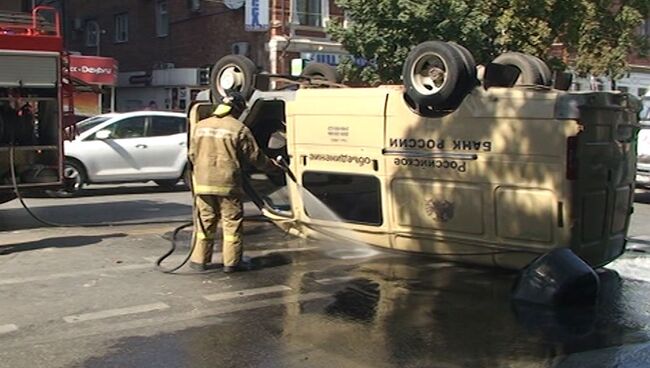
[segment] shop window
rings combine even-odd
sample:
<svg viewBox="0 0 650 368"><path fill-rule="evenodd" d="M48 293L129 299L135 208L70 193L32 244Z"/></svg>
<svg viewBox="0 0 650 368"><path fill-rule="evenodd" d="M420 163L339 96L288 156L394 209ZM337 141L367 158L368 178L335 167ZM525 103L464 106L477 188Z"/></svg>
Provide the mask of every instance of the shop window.
<svg viewBox="0 0 650 368"><path fill-rule="evenodd" d="M114 20L114 42L118 43L128 42L128 31L129 21L127 13L123 13L115 15Z"/></svg>
<svg viewBox="0 0 650 368"><path fill-rule="evenodd" d="M164 37L168 36L169 32L169 20L168 5L166 0L160 0L156 2L155 16L156 14L156 35L159 37Z"/></svg>
<svg viewBox="0 0 650 368"><path fill-rule="evenodd" d="M382 224L382 218L380 181L375 176L335 173L307 172L303 174L303 186L326 207L320 208L320 205L315 206L307 201L305 211L311 218L330 221L335 221L327 209L331 210L340 220L345 222L365 224L378 226Z"/></svg>
<svg viewBox="0 0 650 368"><path fill-rule="evenodd" d="M296 8L294 22L300 25L314 27L325 27L325 20L328 16L329 5L328 0L294 0L295 10Z"/></svg>

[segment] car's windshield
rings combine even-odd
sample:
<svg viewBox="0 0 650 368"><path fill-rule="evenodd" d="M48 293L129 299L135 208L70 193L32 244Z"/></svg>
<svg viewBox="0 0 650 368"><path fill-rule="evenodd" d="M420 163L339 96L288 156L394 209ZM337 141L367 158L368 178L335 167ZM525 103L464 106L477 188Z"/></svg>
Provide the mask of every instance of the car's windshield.
<svg viewBox="0 0 650 368"><path fill-rule="evenodd" d="M77 130L79 134L80 134L110 119L110 117L102 116L98 116L90 118L89 118L82 121L77 124Z"/></svg>

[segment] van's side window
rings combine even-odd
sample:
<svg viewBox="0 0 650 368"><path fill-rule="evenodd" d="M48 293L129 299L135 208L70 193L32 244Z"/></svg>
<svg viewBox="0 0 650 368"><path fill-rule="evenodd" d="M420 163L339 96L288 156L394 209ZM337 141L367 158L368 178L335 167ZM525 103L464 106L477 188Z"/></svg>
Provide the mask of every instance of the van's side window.
<svg viewBox="0 0 650 368"><path fill-rule="evenodd" d="M303 184L306 189L343 221L348 222L380 226L383 221L382 216L380 182L376 177L367 175L356 175L332 173L306 172L303 175ZM305 199L305 210L308 216L315 219L335 221L326 209Z"/></svg>

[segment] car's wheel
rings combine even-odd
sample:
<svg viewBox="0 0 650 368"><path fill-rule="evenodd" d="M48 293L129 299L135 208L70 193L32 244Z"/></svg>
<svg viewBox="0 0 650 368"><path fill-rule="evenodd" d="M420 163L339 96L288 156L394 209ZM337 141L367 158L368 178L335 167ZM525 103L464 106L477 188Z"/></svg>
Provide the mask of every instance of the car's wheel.
<svg viewBox="0 0 650 368"><path fill-rule="evenodd" d="M309 63L304 69L301 74L302 76L309 77L316 79L320 79L328 82L335 83L339 83L342 81L342 77L335 68L329 65L321 63Z"/></svg>
<svg viewBox="0 0 650 368"><path fill-rule="evenodd" d="M451 45L440 41L429 41L418 45L408 54L403 70L403 78L408 98L420 107L424 106L436 109L453 105L458 95L457 88L465 89L467 82L465 67L461 52Z"/></svg>
<svg viewBox="0 0 650 368"><path fill-rule="evenodd" d="M547 85L548 81L550 78L550 69L548 72L549 76L545 77L545 71L542 67L532 56L517 52L508 52L498 56L498 57L494 59L493 63L497 64L514 66L520 70L520 75L514 85Z"/></svg>
<svg viewBox="0 0 650 368"><path fill-rule="evenodd" d="M218 98L226 96L226 92L230 90L238 91L248 99L254 90L254 77L257 71L257 67L249 58L239 55L228 55L218 60L213 67L211 74L210 85L212 101L216 102Z"/></svg>
<svg viewBox="0 0 650 368"><path fill-rule="evenodd" d="M176 185L178 182L178 180L176 179L171 179L167 180L154 180L155 183L159 186L166 189L173 189Z"/></svg>
<svg viewBox="0 0 650 368"><path fill-rule="evenodd" d="M50 190L46 191L47 194L54 197L65 198L73 197L80 194L84 186L87 182L87 177L84 169L81 164L73 160L66 159L64 163L63 180L63 188L56 190Z"/></svg>

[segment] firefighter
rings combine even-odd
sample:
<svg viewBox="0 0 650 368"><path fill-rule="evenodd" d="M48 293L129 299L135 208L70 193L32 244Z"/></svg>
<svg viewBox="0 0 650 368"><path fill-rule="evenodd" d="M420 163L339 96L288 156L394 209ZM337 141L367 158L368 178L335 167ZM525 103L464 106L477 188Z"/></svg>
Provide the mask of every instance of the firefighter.
<svg viewBox="0 0 650 368"><path fill-rule="evenodd" d="M281 170L279 165L264 154L258 146L250 130L237 119L246 108L246 99L239 92L230 92L222 100L211 116L198 122L191 136L189 152L189 159L193 167L193 190L195 203L194 230L193 238L194 246L190 261L190 267L196 270L206 270L211 262L216 229L220 218L222 223L223 239L222 251L224 264L223 271L227 273L245 270L242 260L242 235L243 209L241 197L243 193L242 185L243 165L248 163L262 171L276 173Z"/></svg>

